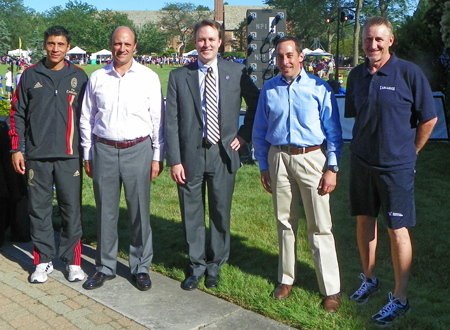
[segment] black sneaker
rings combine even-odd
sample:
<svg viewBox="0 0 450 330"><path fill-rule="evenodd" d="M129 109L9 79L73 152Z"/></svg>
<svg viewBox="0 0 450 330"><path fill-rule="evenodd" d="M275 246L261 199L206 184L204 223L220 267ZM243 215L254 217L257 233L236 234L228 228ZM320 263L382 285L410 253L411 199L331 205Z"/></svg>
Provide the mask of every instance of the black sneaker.
<svg viewBox="0 0 450 330"><path fill-rule="evenodd" d="M392 293L389 293L389 302L376 314L372 316L372 318L378 326L383 327L389 326L396 319L409 312L410 312L410 306L408 300L405 305L401 303L399 299L393 297Z"/></svg>
<svg viewBox="0 0 450 330"><path fill-rule="evenodd" d="M359 289L352 294L349 298L350 299L355 301L359 304L363 304L367 303L367 302L371 296L379 291L379 284L377 279L372 279L374 280L367 279L363 273L359 274L359 278L363 281Z"/></svg>

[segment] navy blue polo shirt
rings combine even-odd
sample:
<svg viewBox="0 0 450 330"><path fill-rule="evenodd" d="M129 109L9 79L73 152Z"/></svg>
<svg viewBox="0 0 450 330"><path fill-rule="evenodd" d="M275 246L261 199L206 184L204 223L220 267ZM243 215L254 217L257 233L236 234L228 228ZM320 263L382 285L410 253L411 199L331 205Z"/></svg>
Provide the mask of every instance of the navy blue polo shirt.
<svg viewBox="0 0 450 330"><path fill-rule="evenodd" d="M432 119L436 117L436 110L431 89L426 78L417 65L397 58L393 52L387 63L373 75L368 71L368 60L351 71L348 78L345 111L345 117L355 117L355 123L353 129L353 138L350 149L362 162L369 166L382 170L390 170L411 168L415 166L417 156L414 142L417 124Z"/></svg>

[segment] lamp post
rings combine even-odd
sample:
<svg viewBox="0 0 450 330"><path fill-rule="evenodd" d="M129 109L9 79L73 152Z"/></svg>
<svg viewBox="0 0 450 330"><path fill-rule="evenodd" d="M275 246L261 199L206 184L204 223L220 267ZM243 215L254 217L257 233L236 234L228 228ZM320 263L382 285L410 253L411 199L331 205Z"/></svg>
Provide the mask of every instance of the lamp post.
<svg viewBox="0 0 450 330"><path fill-rule="evenodd" d="M335 68L336 66L335 80L338 81L339 79L339 54L340 34L340 24L353 19L355 17L351 14L347 14L344 10L349 10L353 12L355 10L349 7L344 7L338 6L338 13L337 18L338 16L337 25L337 40L336 51Z"/></svg>

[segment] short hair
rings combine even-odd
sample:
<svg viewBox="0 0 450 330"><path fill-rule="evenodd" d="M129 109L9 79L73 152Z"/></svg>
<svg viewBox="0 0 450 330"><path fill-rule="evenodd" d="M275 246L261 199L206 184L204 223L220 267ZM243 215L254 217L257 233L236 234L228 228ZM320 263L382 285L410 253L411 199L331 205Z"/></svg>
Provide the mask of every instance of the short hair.
<svg viewBox="0 0 450 330"><path fill-rule="evenodd" d="M112 45L113 38L116 31L121 28L128 28L132 33L134 37L134 43L137 44L137 37L136 33L133 28L126 26L120 26L113 30L113 31L110 36L110 45Z"/></svg>
<svg viewBox="0 0 450 330"><path fill-rule="evenodd" d="M70 44L71 39L71 35L68 30L61 26L55 26L48 28L44 33L44 43L46 43L49 37L52 36L64 36L66 39L68 44Z"/></svg>
<svg viewBox="0 0 450 330"><path fill-rule="evenodd" d="M363 30L363 32L366 27L377 26L382 26L382 25L386 26L391 37L393 34L393 28L392 24L389 20L388 18L380 16L373 16L366 20L365 24L364 22Z"/></svg>
<svg viewBox="0 0 450 330"><path fill-rule="evenodd" d="M221 24L217 22L218 21L203 19L205 20L200 21L195 24L193 32L194 32L194 40L196 37L197 33L200 28L207 26L209 26L217 30L218 30L220 40L221 38L222 40L222 28Z"/></svg>
<svg viewBox="0 0 450 330"><path fill-rule="evenodd" d="M277 49L278 45L282 43L283 42L289 41L293 41L295 45L296 50L300 56L301 52L302 54L302 42L297 37L289 36L286 36L282 37L276 41L275 49Z"/></svg>

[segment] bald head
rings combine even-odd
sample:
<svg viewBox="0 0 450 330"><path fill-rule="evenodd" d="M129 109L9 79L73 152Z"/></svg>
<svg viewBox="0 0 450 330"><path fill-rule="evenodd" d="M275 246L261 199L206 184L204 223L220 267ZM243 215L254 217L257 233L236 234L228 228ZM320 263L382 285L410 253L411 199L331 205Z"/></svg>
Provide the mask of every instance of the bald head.
<svg viewBox="0 0 450 330"><path fill-rule="evenodd" d="M115 37L117 33L122 32L130 33L132 34L134 38L134 42L135 44L137 43L137 39L135 31L131 28L126 26L119 26L121 27L117 27L112 33L110 39L110 43L112 46L113 40L114 36Z"/></svg>

